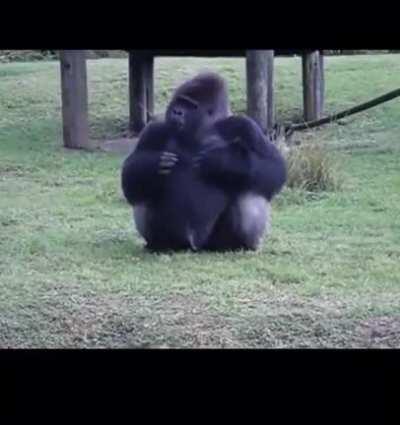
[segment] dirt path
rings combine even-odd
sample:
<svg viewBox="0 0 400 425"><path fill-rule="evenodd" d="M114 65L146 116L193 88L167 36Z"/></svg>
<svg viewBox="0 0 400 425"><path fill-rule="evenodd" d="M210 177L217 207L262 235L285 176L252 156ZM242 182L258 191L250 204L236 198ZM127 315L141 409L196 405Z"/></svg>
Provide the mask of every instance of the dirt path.
<svg viewBox="0 0 400 425"><path fill-rule="evenodd" d="M99 149L103 151L108 152L115 153L124 156L129 154L136 146L139 138L118 138L118 139L99 141Z"/></svg>

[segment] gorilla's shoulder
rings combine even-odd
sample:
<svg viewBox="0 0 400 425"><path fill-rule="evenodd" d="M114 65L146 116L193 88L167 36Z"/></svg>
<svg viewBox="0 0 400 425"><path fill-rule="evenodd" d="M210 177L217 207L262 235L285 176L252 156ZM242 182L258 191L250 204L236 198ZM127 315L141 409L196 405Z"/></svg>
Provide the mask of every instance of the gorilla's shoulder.
<svg viewBox="0 0 400 425"><path fill-rule="evenodd" d="M139 135L138 143L135 152L140 152L152 150L160 150L165 144L168 139L173 135L173 131L171 127L167 123L163 122L149 122Z"/></svg>
<svg viewBox="0 0 400 425"><path fill-rule="evenodd" d="M231 115L228 117L224 118L217 121L216 124L217 129L237 128L254 127L258 127L257 123L251 118L245 115Z"/></svg>
<svg viewBox="0 0 400 425"><path fill-rule="evenodd" d="M139 136L139 140L157 140L161 138L164 139L174 134L174 130L172 126L165 122L149 122Z"/></svg>
<svg viewBox="0 0 400 425"><path fill-rule="evenodd" d="M257 123L251 118L245 115L232 115L228 117L220 120L216 122L215 127L218 133L227 138L234 137L240 135L245 136L245 135L249 138L262 137L263 134L261 129Z"/></svg>
<svg viewBox="0 0 400 425"><path fill-rule="evenodd" d="M166 123L162 121L153 121L149 123L148 123L142 131L140 135L140 137L147 136L152 136L160 134L161 135L167 134L171 132L171 126L170 126Z"/></svg>

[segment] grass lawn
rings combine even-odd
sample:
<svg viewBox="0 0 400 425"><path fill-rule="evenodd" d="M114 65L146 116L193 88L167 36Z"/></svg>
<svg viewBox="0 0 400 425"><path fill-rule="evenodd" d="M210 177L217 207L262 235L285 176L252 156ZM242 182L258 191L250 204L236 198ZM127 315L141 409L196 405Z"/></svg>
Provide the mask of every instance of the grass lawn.
<svg viewBox="0 0 400 425"><path fill-rule="evenodd" d="M301 138L311 137L326 145L340 165L345 184L340 192L313 194L285 189L273 204L273 233L258 253L199 254L187 253L157 255L146 253L133 227L131 209L121 199L119 186L121 157L112 153L67 151L62 148L59 67L57 62L0 64L0 347L389 347L400 347L400 98L344 120L346 125L330 125ZM400 55L326 57L326 112L334 112L400 87ZM127 61L123 59L88 60L91 136L97 139L116 136L126 128L128 114ZM156 112L162 111L174 85L201 69L213 69L228 79L234 112L245 111L245 59L199 59L165 58L156 61ZM278 120L298 119L302 112L301 63L299 58L277 58L276 63L276 99Z"/></svg>

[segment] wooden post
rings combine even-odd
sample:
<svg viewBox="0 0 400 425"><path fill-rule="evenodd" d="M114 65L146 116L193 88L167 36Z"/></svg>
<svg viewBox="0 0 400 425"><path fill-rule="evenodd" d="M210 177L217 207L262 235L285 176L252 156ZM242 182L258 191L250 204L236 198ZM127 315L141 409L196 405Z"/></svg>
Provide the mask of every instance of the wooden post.
<svg viewBox="0 0 400 425"><path fill-rule="evenodd" d="M146 124L154 114L154 56L148 56L145 61L145 69L146 91L146 102L148 115L146 118Z"/></svg>
<svg viewBox="0 0 400 425"><path fill-rule="evenodd" d="M322 49L319 53L319 68L321 84L320 97L320 102L321 116L324 112L325 98L325 78L324 59L324 55Z"/></svg>
<svg viewBox="0 0 400 425"><path fill-rule="evenodd" d="M88 113L87 78L86 63L86 51L82 50L60 50L61 83L62 109L64 147L68 148L77 149L92 149L92 144L89 138Z"/></svg>
<svg viewBox="0 0 400 425"><path fill-rule="evenodd" d="M271 131L275 123L275 109L274 86L274 50L268 50L266 54L267 54L267 116L268 130Z"/></svg>
<svg viewBox="0 0 400 425"><path fill-rule="evenodd" d="M323 102L324 96L323 92L324 88L323 61L318 50L303 55L303 91L304 117L305 121L312 121L321 118L323 109Z"/></svg>
<svg viewBox="0 0 400 425"><path fill-rule="evenodd" d="M150 56L137 51L129 51L129 101L130 109L129 128L134 134L138 134L144 128L148 121L148 113L153 114L154 112L154 85L153 81L154 77L154 60L153 56Z"/></svg>
<svg viewBox="0 0 400 425"><path fill-rule="evenodd" d="M247 93L247 114L259 124L264 132L267 132L273 125L274 108L273 99L273 50L250 50L246 52Z"/></svg>

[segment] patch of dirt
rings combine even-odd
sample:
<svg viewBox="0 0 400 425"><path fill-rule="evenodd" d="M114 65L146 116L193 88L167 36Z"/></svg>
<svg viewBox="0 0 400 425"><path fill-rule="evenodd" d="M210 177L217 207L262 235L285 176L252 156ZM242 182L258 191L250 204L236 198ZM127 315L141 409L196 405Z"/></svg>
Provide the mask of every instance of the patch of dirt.
<svg viewBox="0 0 400 425"><path fill-rule="evenodd" d="M400 348L400 316L386 315L365 317L358 314L357 310L363 311L369 306L386 304L386 300L357 299L357 302L326 296L308 297L274 291L235 299L233 304L235 308L218 311L211 308L206 298L202 296L176 294L137 296L118 294L99 295L81 286L64 284L49 287L30 304L19 305L0 311L0 348L245 348Z"/></svg>
<svg viewBox="0 0 400 425"><path fill-rule="evenodd" d="M131 138L126 137L110 140L98 141L98 146L100 150L107 152L115 153L123 156L127 155L135 149L139 138Z"/></svg>
<svg viewBox="0 0 400 425"><path fill-rule="evenodd" d="M38 300L37 304L25 307L11 316L0 316L0 348L34 348L38 347L55 348L130 348L147 347L151 348L212 347L232 347L239 346L232 334L227 322L220 316L211 312L203 300L181 295L161 297L122 297L117 295L101 296L65 295L64 290L55 292L53 296L47 295L45 300Z"/></svg>
<svg viewBox="0 0 400 425"><path fill-rule="evenodd" d="M354 311L355 305L344 300L338 300L327 297L311 299L286 295L267 299L257 298L248 301L248 308L244 307L240 313L242 320L238 321L235 327L238 339L247 347L262 348L400 348L400 317L383 316L360 319Z"/></svg>
<svg viewBox="0 0 400 425"><path fill-rule="evenodd" d="M357 330L370 347L375 347L400 348L400 317L391 317L381 316L379 317L371 318L364 320L358 325Z"/></svg>
<svg viewBox="0 0 400 425"><path fill-rule="evenodd" d="M31 173L34 170L27 168L29 167L24 167L16 165L11 165L3 164L1 165L0 166L0 177L23 177Z"/></svg>

